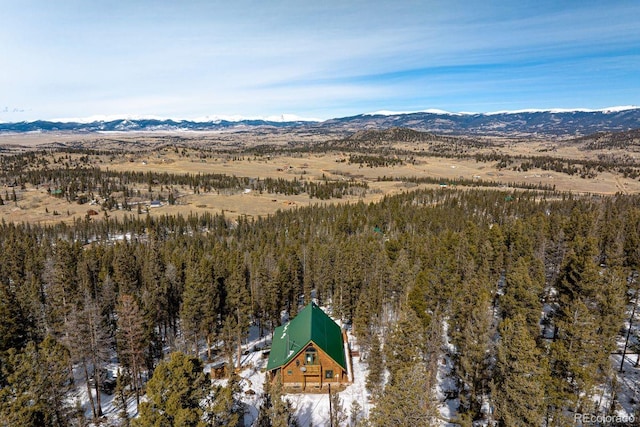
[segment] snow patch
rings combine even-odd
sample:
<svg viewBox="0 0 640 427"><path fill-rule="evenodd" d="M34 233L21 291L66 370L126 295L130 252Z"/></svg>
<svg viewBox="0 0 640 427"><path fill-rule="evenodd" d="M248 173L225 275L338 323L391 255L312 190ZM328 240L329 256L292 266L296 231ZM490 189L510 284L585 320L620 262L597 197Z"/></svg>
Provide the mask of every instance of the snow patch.
<svg viewBox="0 0 640 427"><path fill-rule="evenodd" d="M425 113L456 116L475 115L482 115L486 116L506 114L539 113L545 112L550 113L592 112L615 113L640 108L639 106L631 105L625 106L616 106L599 109L574 108L530 109L508 110L502 110L482 113L476 112L451 112L439 109L431 109L412 111L397 111L383 110L362 114L365 116L384 115L382 116L402 115L420 113Z"/></svg>
<svg viewBox="0 0 640 427"><path fill-rule="evenodd" d="M541 113L545 112L550 113L561 113L584 112L593 113L598 112L605 113L611 113L618 112L640 108L640 107L632 105L627 106L617 106L600 109L572 108L564 109L565 108L545 109L532 109L510 110L506 110L491 112L483 113L483 115L488 115L510 114L533 113Z"/></svg>
<svg viewBox="0 0 640 427"><path fill-rule="evenodd" d="M411 111L398 111L382 110L374 112L362 114L365 116L382 115L386 116L395 115L402 115L420 113L424 113L444 115L455 115L457 116L465 114L476 114L474 113L456 113L443 110L439 109L425 109L427 110Z"/></svg>
<svg viewBox="0 0 640 427"><path fill-rule="evenodd" d="M442 361L438 366L436 381L436 397L441 403L439 407L440 416L445 422L444 427L454 426L449 421L456 417L461 402L457 396L458 390L457 382L454 372L454 364L451 355L455 354L456 349L450 341L448 333L449 327L447 318L442 321L443 343Z"/></svg>
<svg viewBox="0 0 640 427"><path fill-rule="evenodd" d="M98 122L126 121L149 120L182 122L185 121L200 123L219 122L223 121L232 122L238 122L248 120L260 120L274 122L320 122L323 120L316 118L308 118L286 113L284 114L263 116L223 115L210 115L190 118L184 117L180 118L151 115L132 115L128 114L106 115L94 115L85 117L41 119L45 121L64 123L77 123L86 124Z"/></svg>

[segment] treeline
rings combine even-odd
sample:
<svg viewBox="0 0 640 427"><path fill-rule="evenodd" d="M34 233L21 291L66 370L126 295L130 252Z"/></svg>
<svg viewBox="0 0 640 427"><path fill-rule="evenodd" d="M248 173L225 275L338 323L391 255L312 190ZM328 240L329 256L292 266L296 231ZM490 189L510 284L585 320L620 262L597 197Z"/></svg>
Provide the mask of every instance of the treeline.
<svg viewBox="0 0 640 427"><path fill-rule="evenodd" d="M364 196L368 184L353 180L331 181L326 178L319 182L306 181L296 178L289 180L281 178L259 178L239 177L216 173L198 174L180 174L152 172L115 171L105 170L98 167L79 165L75 167L44 168L30 168L12 172L4 171L0 173L0 182L11 187L19 187L23 189L29 184L37 187L46 186L50 194L65 199L69 202L86 203L92 200L98 200L105 209L121 208L131 210L130 198L144 199L155 198L169 201L172 205L181 193L205 193L225 191L242 191L247 188L255 191L275 194L294 195L306 193L309 197L324 200L351 195ZM7 189L5 200L9 200Z"/></svg>
<svg viewBox="0 0 640 427"><path fill-rule="evenodd" d="M575 159L561 158L550 156L534 156L516 157L500 153L484 153L474 155L475 160L479 162L496 162L497 169L503 169L510 168L515 171L525 172L534 169L538 169L579 176L584 179L597 177L599 173L606 172L619 173L627 177L635 179L640 175L640 166L636 160L628 156L612 158L611 159L606 156L600 156L598 160Z"/></svg>
<svg viewBox="0 0 640 427"><path fill-rule="evenodd" d="M352 154L349 158L349 163L364 165L368 167L385 167L389 166L402 165L403 161L395 156L391 157L380 156L366 155L360 155Z"/></svg>
<svg viewBox="0 0 640 427"><path fill-rule="evenodd" d="M555 192L556 185L517 182L507 183L481 179L455 178L420 177L391 177L383 176L378 178L378 181L392 181L405 182L417 184L438 184L442 186L454 186L477 187L506 187L531 190L539 190L547 192Z"/></svg>
<svg viewBox="0 0 640 427"><path fill-rule="evenodd" d="M392 416L406 425L432 425L439 404L435 392L437 366L445 355L453 361L456 387L449 392L460 400L459 424L490 419L505 424L564 426L575 411L595 411L602 386L608 396L615 396L617 384L609 362L634 283L627 279L640 265L640 197L634 196L575 198L570 195L548 198L535 192L465 191L427 191L406 192L374 204L313 206L280 212L267 218L230 220L221 215L128 217L124 220L78 221L72 225L0 224L0 423L18 425L67 425L80 423L79 414L65 396L71 387L69 366L79 366L91 387L101 388L99 371L115 355L127 373L124 388L139 397L145 392L145 383L167 350L222 355L232 366L252 324L266 334L280 324L283 309L292 317L314 292L321 304L331 303L334 315L351 324L371 372L366 384L376 403L370 422L383 426ZM101 401L90 401L94 416L99 418ZM615 398L603 410L615 410Z"/></svg>
<svg viewBox="0 0 640 427"><path fill-rule="evenodd" d="M640 129L632 129L632 130L617 132L598 132L594 134L581 137L573 140L576 143L583 143L586 150L604 150L615 149L634 150L640 141Z"/></svg>

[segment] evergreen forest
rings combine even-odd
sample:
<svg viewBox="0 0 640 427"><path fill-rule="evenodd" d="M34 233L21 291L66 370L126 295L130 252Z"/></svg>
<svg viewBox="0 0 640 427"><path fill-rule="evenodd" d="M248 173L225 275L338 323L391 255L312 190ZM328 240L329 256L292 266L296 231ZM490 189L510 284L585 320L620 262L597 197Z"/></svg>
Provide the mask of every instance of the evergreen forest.
<svg viewBox="0 0 640 427"><path fill-rule="evenodd" d="M438 364L451 360L455 385L447 398L459 401L453 425L569 426L577 413L613 415L620 411L621 380L613 358L627 338L625 365L637 365L636 332L629 327L630 312L638 297L640 258L640 197L635 195L595 196L536 190L463 189L441 188L401 192L375 203L315 204L256 218L228 218L223 215L139 215L47 225L0 223L0 426L77 426L102 424L100 393L90 399L91 418L67 395L76 386L70 372L79 368L88 388L103 389L105 380L99 372L116 357L122 367L113 393L123 415L102 425L168 426L241 425L243 408L236 378L231 374L225 385L212 386L197 354L221 355L233 366L252 326L266 337L281 323L283 311L291 318L313 297L351 330L368 368L366 387L375 406L367 418L336 417L337 425L437 425L442 421L436 391ZM296 425L289 402L281 400L281 384L269 384L256 426ZM138 418L127 416L127 400L135 398Z"/></svg>

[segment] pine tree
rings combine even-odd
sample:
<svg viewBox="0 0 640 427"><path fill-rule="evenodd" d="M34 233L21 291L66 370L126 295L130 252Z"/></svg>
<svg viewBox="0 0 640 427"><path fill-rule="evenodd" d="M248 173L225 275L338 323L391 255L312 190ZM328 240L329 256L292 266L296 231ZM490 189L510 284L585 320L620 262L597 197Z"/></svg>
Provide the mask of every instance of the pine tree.
<svg viewBox="0 0 640 427"><path fill-rule="evenodd" d="M282 310L284 306L283 295L283 291L278 284L275 278L270 276L266 267L265 270L261 272L260 278L262 282L263 303L265 314L265 320L268 322L271 333L274 328L280 324Z"/></svg>
<svg viewBox="0 0 640 427"><path fill-rule="evenodd" d="M279 372L272 381L268 373L266 376L264 388L265 390L263 399L258 418L258 427L296 427L298 425L293 412L291 402L287 399L283 399L283 389L281 375Z"/></svg>
<svg viewBox="0 0 640 427"><path fill-rule="evenodd" d="M622 244L623 247L624 265L633 270L640 270L640 209L634 208L627 213L624 224L624 240Z"/></svg>
<svg viewBox="0 0 640 427"><path fill-rule="evenodd" d="M132 243L125 241L124 243L118 242L114 247L113 274L112 278L117 285L118 289L121 294L139 295L139 268Z"/></svg>
<svg viewBox="0 0 640 427"><path fill-rule="evenodd" d="M267 373L264 380L263 391L258 409L258 415L255 424L256 427L271 427L270 411L272 406L270 390L271 384L270 374Z"/></svg>
<svg viewBox="0 0 640 427"><path fill-rule="evenodd" d="M423 272L417 277L419 277L414 286L409 290L407 298L407 303L421 321L424 328L427 328L431 322L431 314L435 307L430 307L430 303L426 287L428 287L428 282Z"/></svg>
<svg viewBox="0 0 640 427"><path fill-rule="evenodd" d="M49 299L48 310L48 325L53 328L56 332L62 332L64 324L67 322L69 314L79 298L78 291L78 286L77 265L81 246L77 244L72 244L62 239L58 239L55 248L55 254L52 260L47 263L44 274L45 278L45 291Z"/></svg>
<svg viewBox="0 0 640 427"><path fill-rule="evenodd" d="M73 310L70 314L64 329L68 332L65 340L70 352L72 363L77 363L81 365L87 390L87 392L94 419L98 418L98 409L94 400L94 395L91 389L91 379L90 370L89 353L85 345L87 343L86 338L86 332L85 323L81 319L81 315L77 312L80 310ZM94 374L98 372L95 370Z"/></svg>
<svg viewBox="0 0 640 427"><path fill-rule="evenodd" d="M577 237L572 242L565 259L558 278L557 287L562 310L562 304L578 298L591 302L596 294L599 275L599 270L597 264L597 252L594 238Z"/></svg>
<svg viewBox="0 0 640 427"><path fill-rule="evenodd" d="M363 416L362 411L363 409L361 404L356 400L352 400L349 411L350 412L349 419L349 427L356 427L362 425Z"/></svg>
<svg viewBox="0 0 640 427"><path fill-rule="evenodd" d="M614 351L616 346L616 339L621 328L625 317L626 302L626 278L622 269L618 267L613 267L604 271L600 278L599 292L597 293L596 298L598 309L598 325L597 334L604 353L610 353ZM606 363L598 369L604 372L608 372L611 365ZM609 358L603 358L604 361Z"/></svg>
<svg viewBox="0 0 640 427"><path fill-rule="evenodd" d="M205 425L203 418L204 412L200 402L210 393L210 381L207 375L203 372L203 368L199 359L177 352L173 352L168 361L161 361L156 368L152 377L147 384L147 396L148 400L140 404L140 413L138 418L134 419L132 423L135 427L170 426L200 427Z"/></svg>
<svg viewBox="0 0 640 427"><path fill-rule="evenodd" d="M606 201L603 210L603 217L599 222L599 250L601 263L609 268L618 268L624 266L624 228L622 219L618 208L613 204Z"/></svg>
<svg viewBox="0 0 640 427"><path fill-rule="evenodd" d="M495 416L501 426L505 427L526 425L537 426L541 425L546 413L545 394L545 385L548 381L548 367L531 333L524 315L519 313L515 317L505 319L500 326L500 340L497 351L497 358L492 390L493 398L495 405Z"/></svg>
<svg viewBox="0 0 640 427"><path fill-rule="evenodd" d="M557 321L558 333L556 340L552 343L550 352L552 375L556 381L553 393L554 406L558 408L567 407L574 411L582 410L589 410L592 403L590 400L597 382L597 367L602 365L601 358L606 357L596 335L598 321L595 313L579 298L563 306L568 315Z"/></svg>
<svg viewBox="0 0 640 427"><path fill-rule="evenodd" d="M119 303L117 308L118 322L118 333L117 337L118 353L123 363L131 372L132 387L136 395L136 401L139 406L139 400L142 383L141 375L144 362L144 350L147 345L147 337L144 325L144 319L136 301L131 295L122 294L119 299Z"/></svg>
<svg viewBox="0 0 640 427"><path fill-rule="evenodd" d="M404 366L396 373L394 382L388 384L371 414L371 422L374 427L386 427L423 426L436 425L438 419L437 402L433 395L433 391L428 388L427 381L428 373L422 364L417 363L410 366Z"/></svg>
<svg viewBox="0 0 640 427"><path fill-rule="evenodd" d="M500 306L504 318L512 318L519 314L523 314L527 325L534 336L539 336L539 325L542 308L541 298L543 291L543 283L535 281L531 276L529 270L529 262L527 258L520 257L516 260L512 268L506 275L506 283L504 295L500 299Z"/></svg>
<svg viewBox="0 0 640 427"><path fill-rule="evenodd" d="M128 401L130 394L129 386L131 381L129 376L126 371L118 369L116 380L116 385L115 385L113 402L114 406L118 411L118 417L121 421L122 425L126 427L130 426L130 421L128 413Z"/></svg>
<svg viewBox="0 0 640 427"><path fill-rule="evenodd" d="M0 282L0 354L12 348L20 348L24 346L29 336L29 322L18 302L12 287L7 284Z"/></svg>
<svg viewBox="0 0 640 427"><path fill-rule="evenodd" d="M460 379L462 391L460 395L461 403L461 412L466 413L474 420L479 417L483 398L488 392L490 373L490 361L491 337L493 330L493 319L491 307L490 296L485 284L481 284L476 280L467 281L466 293L455 303L460 305L455 309L451 323L451 339L456 348L455 360L457 373Z"/></svg>
<svg viewBox="0 0 640 427"><path fill-rule="evenodd" d="M225 286L227 291L227 315L225 321L226 333L224 333L225 347L228 352L228 356L230 363L230 369L233 365L233 354L229 351L233 347L237 348L236 367L240 368L242 352L242 343L245 338L249 328L251 308L250 301L250 295L246 276L247 272L241 256L238 252L232 257L229 269L229 276L225 282Z"/></svg>
<svg viewBox="0 0 640 427"><path fill-rule="evenodd" d="M102 379L100 374L102 369L109 360L112 342L111 338L106 328L97 303L93 301L89 295L85 295L82 308L73 309L65 326L66 334L66 342L73 360L80 363L83 368L91 406L93 411L94 419L102 416L101 391ZM94 385L96 399L94 404L93 394L89 388L92 381Z"/></svg>
<svg viewBox="0 0 640 427"><path fill-rule="evenodd" d="M609 353L613 347L618 322L600 310L611 304L623 306L620 301L622 289L619 282L604 283L597 264L597 254L595 240L577 235L571 244L557 282L559 306L554 314L554 323L556 331L550 354L553 379L551 392L552 410L567 407L575 411L580 409L587 410L593 405L589 397L595 392L594 388L601 380L602 370L608 363ZM605 291L601 292L604 285Z"/></svg>
<svg viewBox="0 0 640 427"><path fill-rule="evenodd" d="M352 320L355 312L355 308L357 301L357 295L362 287L363 279L363 272L364 268L359 267L364 264L362 260L364 249L357 243L355 238L350 238L339 246L339 255L336 259L334 272L333 307L335 315L341 318Z"/></svg>
<svg viewBox="0 0 640 427"><path fill-rule="evenodd" d="M368 373L366 380L366 389L374 399L377 398L380 393L382 388L383 374L384 367L380 341L377 334L373 334L371 341L371 347L369 355L367 359Z"/></svg>
<svg viewBox="0 0 640 427"><path fill-rule="evenodd" d="M217 286L214 276L213 267L210 261L204 256L198 264L192 264L187 268L185 282L185 288L183 294L183 303L180 311L181 325L183 332L192 339L194 351L197 356L198 353L200 337L210 337L214 332L216 328L219 309L219 298ZM211 350L209 345L208 350L209 359L211 356Z"/></svg>
<svg viewBox="0 0 640 427"><path fill-rule="evenodd" d="M70 425L72 408L67 399L67 394L70 390L69 356L67 350L49 335L38 345L30 341L21 352L10 350L3 371L8 386L0 388L0 425L15 426L27 426L60 427Z"/></svg>
<svg viewBox="0 0 640 427"><path fill-rule="evenodd" d="M214 427L234 427L242 425L243 417L243 403L239 400L239 395L241 388L239 384L239 378L236 374L232 374L226 386L215 386L212 394L211 393L205 408L205 419L208 425Z"/></svg>
<svg viewBox="0 0 640 427"><path fill-rule="evenodd" d="M353 331L358 341L361 353L364 357L370 350L372 335L373 323L372 302L368 291L365 288L361 293L356 306L353 322Z"/></svg>
<svg viewBox="0 0 640 427"><path fill-rule="evenodd" d="M384 350L386 365L390 373L390 383L395 382L398 374L402 369L410 368L425 361L425 336L422 322L417 317L412 309L405 307L400 313L398 322L390 333L385 341Z"/></svg>
<svg viewBox="0 0 640 427"><path fill-rule="evenodd" d="M337 392L332 391L329 396L331 403L331 411L330 418L334 426L338 427L343 425L343 423L349 418L344 407L343 408L342 400Z"/></svg>
<svg viewBox="0 0 640 427"><path fill-rule="evenodd" d="M140 280L141 286L140 301L148 322L157 326L159 334L162 338L166 335L166 331L169 321L169 286L168 281L165 275L165 265L161 255L161 247L156 239L154 230L150 234L151 241L150 245L139 249L142 264Z"/></svg>
<svg viewBox="0 0 640 427"><path fill-rule="evenodd" d="M415 283L417 274L416 270L417 265L410 262L409 256L406 250L403 248L398 251L397 257L393 262L393 264L390 269L390 283L385 288L386 297L394 304L394 307L398 307L401 298L411 286Z"/></svg>

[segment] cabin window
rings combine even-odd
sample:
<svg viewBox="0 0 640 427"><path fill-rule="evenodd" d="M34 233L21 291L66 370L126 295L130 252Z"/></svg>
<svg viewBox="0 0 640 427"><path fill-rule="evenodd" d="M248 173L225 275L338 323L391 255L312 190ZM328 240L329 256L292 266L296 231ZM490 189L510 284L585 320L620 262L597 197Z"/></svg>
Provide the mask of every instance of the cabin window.
<svg viewBox="0 0 640 427"><path fill-rule="evenodd" d="M305 354L305 364L308 365L313 365L316 363L317 359L317 353L316 349L312 346L310 346L306 349Z"/></svg>
<svg viewBox="0 0 640 427"><path fill-rule="evenodd" d="M288 370L287 373L287 375L292 375L292 370Z"/></svg>
<svg viewBox="0 0 640 427"><path fill-rule="evenodd" d="M328 379L332 379L333 377L333 370L326 370L325 373L325 378Z"/></svg>

